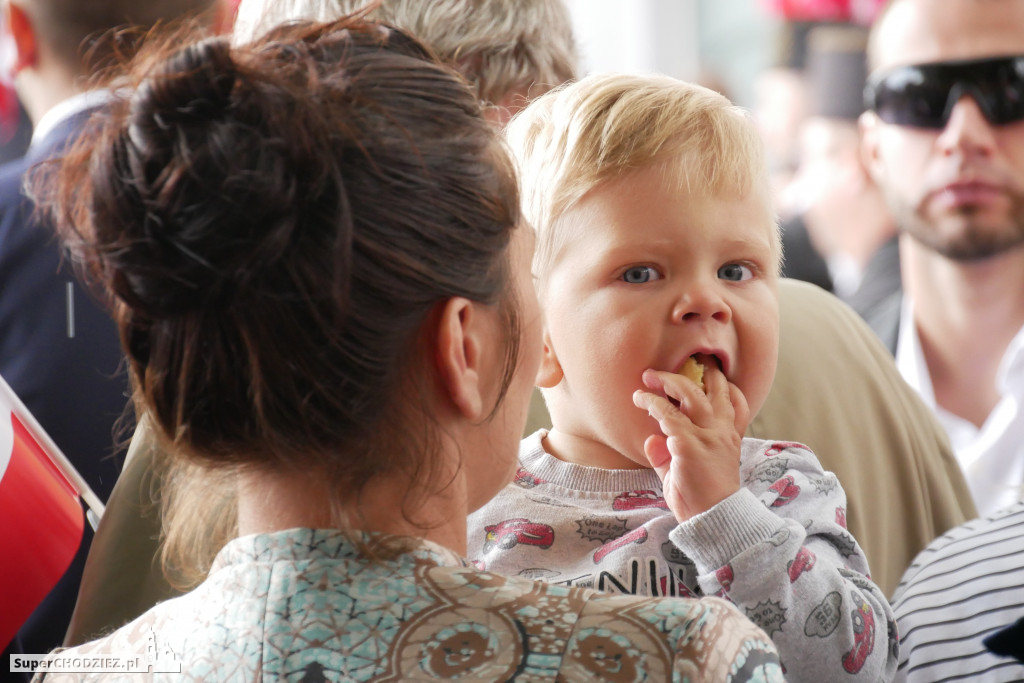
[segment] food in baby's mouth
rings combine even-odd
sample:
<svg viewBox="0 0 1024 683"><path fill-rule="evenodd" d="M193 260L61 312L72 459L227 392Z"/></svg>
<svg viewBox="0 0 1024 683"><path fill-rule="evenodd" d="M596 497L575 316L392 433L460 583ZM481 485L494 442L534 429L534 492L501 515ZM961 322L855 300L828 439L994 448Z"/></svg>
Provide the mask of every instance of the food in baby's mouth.
<svg viewBox="0 0 1024 683"><path fill-rule="evenodd" d="M685 361L678 373L694 382L703 391L705 387L703 382L704 366L692 356Z"/></svg>

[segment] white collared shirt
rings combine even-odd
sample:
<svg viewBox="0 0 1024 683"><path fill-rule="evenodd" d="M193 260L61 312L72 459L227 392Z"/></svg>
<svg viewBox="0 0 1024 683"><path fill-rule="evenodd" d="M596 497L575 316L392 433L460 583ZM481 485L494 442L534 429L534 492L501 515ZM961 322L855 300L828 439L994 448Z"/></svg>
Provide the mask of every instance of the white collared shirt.
<svg viewBox="0 0 1024 683"><path fill-rule="evenodd" d="M31 145L37 144L41 141L55 128L61 123L71 117L83 111L101 105L109 100L112 94L106 89L96 89L79 93L64 100L52 107L41 117L34 127L31 139Z"/></svg>
<svg viewBox="0 0 1024 683"><path fill-rule="evenodd" d="M1024 327L1019 331L1005 351L996 376L996 386L1001 398L980 428L937 405L932 384L913 319L913 303L905 295L902 305L895 363L904 378L933 410L949 437L970 489L980 516L984 516L1020 501L1024 490L1024 380Z"/></svg>

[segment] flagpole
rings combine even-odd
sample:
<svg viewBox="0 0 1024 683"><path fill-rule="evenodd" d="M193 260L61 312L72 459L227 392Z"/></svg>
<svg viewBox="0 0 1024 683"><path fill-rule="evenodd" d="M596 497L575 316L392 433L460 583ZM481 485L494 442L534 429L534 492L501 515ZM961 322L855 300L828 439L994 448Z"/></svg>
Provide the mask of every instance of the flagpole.
<svg viewBox="0 0 1024 683"><path fill-rule="evenodd" d="M28 409L2 376L0 376L0 393L12 406L15 410L15 414L32 436L39 444L62 473L77 490L79 495L89 508L87 515L94 527L105 511L105 506L78 471Z"/></svg>

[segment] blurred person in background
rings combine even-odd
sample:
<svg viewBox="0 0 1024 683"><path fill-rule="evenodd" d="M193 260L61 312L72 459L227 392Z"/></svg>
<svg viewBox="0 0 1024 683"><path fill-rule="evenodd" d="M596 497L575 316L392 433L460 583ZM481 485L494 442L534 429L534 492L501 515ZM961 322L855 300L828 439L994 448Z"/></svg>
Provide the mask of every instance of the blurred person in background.
<svg viewBox="0 0 1024 683"><path fill-rule="evenodd" d="M90 115L104 104L109 94L92 79L110 63L114 54L132 52L133 39L160 22L205 14L211 18L215 0L96 0L70 3L62 0L4 0L4 30L13 49L14 85L34 128L30 147L25 156L0 168L0 373L103 501L109 494L121 469L115 456L114 424L126 409L128 383L119 369L122 358L116 330L106 311L82 288L66 263L51 226L37 217L33 203L24 196L23 182L28 168L56 154L85 130ZM88 529L79 552L65 576L21 630L8 652L44 653L61 642L72 611L91 534ZM134 27L131 32L113 33L116 28Z"/></svg>
<svg viewBox="0 0 1024 683"><path fill-rule="evenodd" d="M809 32L806 77L810 107L809 116L802 121L800 132L800 161L792 188L801 207L801 216L814 246L828 264L834 292L862 315L901 287L896 226L890 215L883 195L863 163L857 119L864 110L863 95L867 69L866 60L867 29L851 25L816 27Z"/></svg>
<svg viewBox="0 0 1024 683"><path fill-rule="evenodd" d="M431 47L441 60L453 66L469 80L482 103L486 103L485 117L501 127L532 99L575 77L577 57L569 12L562 0L436 0L426 3L421 0L382 0L378 4L365 0L256 0L243 4L234 28L235 41L255 37L259 32L282 22L300 19L329 20L369 7L368 17L407 30Z"/></svg>
<svg viewBox="0 0 1024 683"><path fill-rule="evenodd" d="M12 66L15 58L15 47L9 32L0 28L0 163L1 165L19 158L26 152L31 136L32 126L16 92L13 82ZM0 27L7 20L0 12Z"/></svg>
<svg viewBox="0 0 1024 683"><path fill-rule="evenodd" d="M785 22L780 28L776 37L775 53L771 65L757 74L754 85L754 103L752 109L754 120L764 143L770 173L777 198L778 210L784 219L794 213L793 203L785 192L797 168L799 157L798 136L801 123L807 115L808 104L806 87L803 74L806 61L806 37L814 24L806 22Z"/></svg>
<svg viewBox="0 0 1024 683"><path fill-rule="evenodd" d="M950 437L980 513L988 514L1019 501L1024 477L1024 295L1024 197L1024 57L1024 0L895 0L875 25L869 45L868 111L860 118L868 168L883 192L900 232L899 245L903 287L865 316L893 352L902 375L934 410Z"/></svg>
<svg viewBox="0 0 1024 683"><path fill-rule="evenodd" d="M1024 681L1024 666L1015 660L988 650L985 640L1024 617L1024 507L1021 496L1024 479L1024 269L1024 0L893 0L873 28L869 45L868 110L861 119L869 168L886 196L899 228L903 294L895 297L879 333L890 342L902 374L933 409L951 438L981 516L936 540L917 557L893 596L902 640L897 680L916 681L969 680Z"/></svg>
<svg viewBox="0 0 1024 683"><path fill-rule="evenodd" d="M782 276L813 283L829 292L833 286L826 261L813 244L799 211L799 195L792 191L794 178L799 166L799 132L809 108L807 87L804 74L807 53L807 36L815 24L808 22L785 22L779 32L774 63L758 74L755 83L754 119L763 140L781 222L784 258Z"/></svg>

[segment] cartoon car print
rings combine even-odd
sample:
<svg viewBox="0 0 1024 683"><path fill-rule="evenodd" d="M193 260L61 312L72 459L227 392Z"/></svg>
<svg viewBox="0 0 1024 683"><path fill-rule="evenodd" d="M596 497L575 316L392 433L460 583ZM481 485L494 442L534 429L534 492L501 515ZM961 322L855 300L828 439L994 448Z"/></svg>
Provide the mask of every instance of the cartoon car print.
<svg viewBox="0 0 1024 683"><path fill-rule="evenodd" d="M514 483L519 486L525 488L533 488L541 484L546 483L546 480L537 477L524 468L519 466L513 480Z"/></svg>
<svg viewBox="0 0 1024 683"><path fill-rule="evenodd" d="M794 583L801 574L813 568L817 557L810 550L805 547L801 547L796 556L788 565L788 573L791 583Z"/></svg>
<svg viewBox="0 0 1024 683"><path fill-rule="evenodd" d="M780 507L786 505L798 496L801 489L796 483L793 475L788 475L769 486L769 490L776 492L779 496L771 503L771 507Z"/></svg>
<svg viewBox="0 0 1024 683"><path fill-rule="evenodd" d="M484 553L488 553L496 546L504 550L508 550L520 544L536 546L542 549L548 549L554 542L554 531L552 527L546 524L534 523L524 518L515 518L485 527L486 536L483 548Z"/></svg>
<svg viewBox="0 0 1024 683"><path fill-rule="evenodd" d="M734 577L734 572L731 565L727 565L716 570L716 578L722 587L723 591L730 591Z"/></svg>
<svg viewBox="0 0 1024 683"><path fill-rule="evenodd" d="M668 510L667 504L663 497L652 490L635 490L622 493L615 497L612 504L612 509L616 511L625 511L649 508L655 508Z"/></svg>
<svg viewBox="0 0 1024 683"><path fill-rule="evenodd" d="M855 639L855 646L843 658L843 668L850 673L859 673L867 658L873 650L875 625L873 612L868 604L862 601L860 605L852 614Z"/></svg>
<svg viewBox="0 0 1024 683"><path fill-rule="evenodd" d="M789 448L802 449L806 449L806 445L795 442L775 442L765 451L765 457L772 457L777 455Z"/></svg>
<svg viewBox="0 0 1024 683"><path fill-rule="evenodd" d="M606 543L599 548L593 555L593 560L595 564L600 563L608 554L625 546L631 544L639 544L645 542L648 536L647 530L643 526L636 529Z"/></svg>

